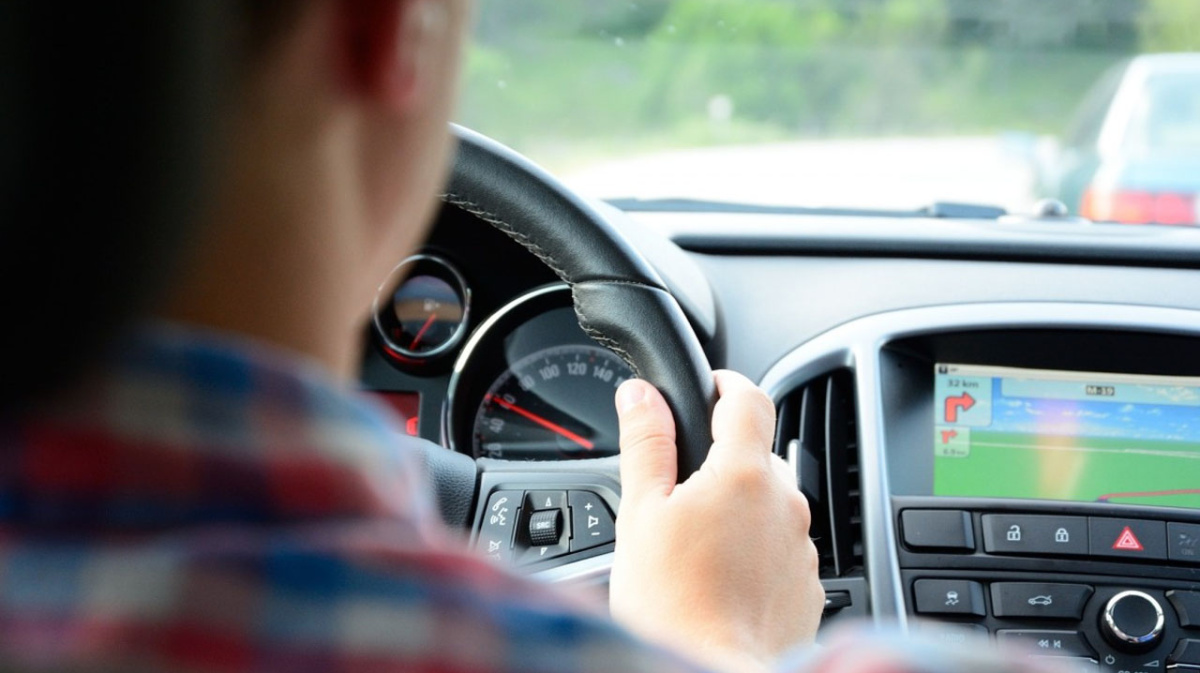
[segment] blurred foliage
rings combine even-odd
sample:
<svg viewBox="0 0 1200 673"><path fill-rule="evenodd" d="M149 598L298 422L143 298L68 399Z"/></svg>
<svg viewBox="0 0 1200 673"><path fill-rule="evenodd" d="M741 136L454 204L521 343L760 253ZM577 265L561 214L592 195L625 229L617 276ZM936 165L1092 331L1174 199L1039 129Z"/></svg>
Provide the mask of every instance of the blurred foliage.
<svg viewBox="0 0 1200 673"><path fill-rule="evenodd" d="M1200 2L1179 2L1172 0L1149 0L1146 9L1139 18L1140 33L1143 37L1142 47L1148 51L1200 51Z"/></svg>
<svg viewBox="0 0 1200 673"><path fill-rule="evenodd" d="M977 134L1016 130L1041 133L1059 133L1088 88L1112 64L1142 51L1200 49L1200 3L1196 0L734 0L649 0L590 2L563 0L480 0L476 40L468 55L460 119L466 124L541 157L581 159L595 153L802 137L925 134Z"/></svg>

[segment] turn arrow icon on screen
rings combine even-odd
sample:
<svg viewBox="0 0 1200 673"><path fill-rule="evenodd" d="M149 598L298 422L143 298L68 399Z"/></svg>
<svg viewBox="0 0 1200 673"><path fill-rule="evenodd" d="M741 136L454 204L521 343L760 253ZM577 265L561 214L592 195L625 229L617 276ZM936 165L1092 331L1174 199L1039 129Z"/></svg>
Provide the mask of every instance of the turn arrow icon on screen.
<svg viewBox="0 0 1200 673"><path fill-rule="evenodd" d="M947 423L956 423L958 419L959 410L966 411L972 408L976 401L970 394L965 392L959 396L950 396L946 398L945 403L944 415Z"/></svg>

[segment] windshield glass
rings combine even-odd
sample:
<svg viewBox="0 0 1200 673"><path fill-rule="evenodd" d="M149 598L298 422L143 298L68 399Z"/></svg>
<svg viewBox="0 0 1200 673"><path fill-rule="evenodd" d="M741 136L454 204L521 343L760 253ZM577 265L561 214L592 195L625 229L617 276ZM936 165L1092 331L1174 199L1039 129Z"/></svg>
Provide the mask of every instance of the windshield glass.
<svg viewBox="0 0 1200 673"><path fill-rule="evenodd" d="M566 2L562 0L479 0L476 35L468 57L459 121L523 152L586 195L608 199L692 199L762 205L907 210L939 202L990 204L1022 212L1040 197L1055 197L1095 218L1115 220L1111 206L1130 192L1152 201L1163 193L1191 208L1186 218L1173 210L1174 224L1194 224L1200 183L1197 112L1200 47L1200 3L1193 0L852 0L635 0L615 2ZM1105 143L1105 133L1128 142ZM1154 222L1152 206L1141 217Z"/></svg>

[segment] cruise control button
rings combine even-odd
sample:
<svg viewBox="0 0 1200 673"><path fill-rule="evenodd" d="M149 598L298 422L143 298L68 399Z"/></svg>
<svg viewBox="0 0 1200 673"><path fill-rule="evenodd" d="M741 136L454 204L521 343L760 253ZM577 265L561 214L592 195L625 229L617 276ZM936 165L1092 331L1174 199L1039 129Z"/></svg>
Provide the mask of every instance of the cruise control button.
<svg viewBox="0 0 1200 673"><path fill-rule="evenodd" d="M570 491L568 495L572 524L570 551L575 552L614 542L615 538L615 521L607 506L598 494L588 491Z"/></svg>
<svg viewBox="0 0 1200 673"><path fill-rule="evenodd" d="M1057 555L1087 555L1089 551L1089 535L1087 518L1067 516L986 514L982 518L983 522L985 550L990 553L1007 554Z"/></svg>
<svg viewBox="0 0 1200 673"><path fill-rule="evenodd" d="M974 551L975 547L973 528L969 512L961 510L906 510L901 513L901 520L904 543L914 549L932 549Z"/></svg>
<svg viewBox="0 0 1200 673"><path fill-rule="evenodd" d="M1168 555L1171 560L1195 563L1200 563L1200 525L1177 523L1168 523Z"/></svg>
<svg viewBox="0 0 1200 673"><path fill-rule="evenodd" d="M502 562L509 560L512 550L513 534L522 497L522 491L497 491L489 497L483 514L479 536L475 545L489 558Z"/></svg>
<svg viewBox="0 0 1200 673"><path fill-rule="evenodd" d="M1176 612L1180 625L1185 628L1200 628L1200 592L1173 590L1166 592L1166 596Z"/></svg>
<svg viewBox="0 0 1200 673"><path fill-rule="evenodd" d="M991 585L994 616L1001 617L1071 619L1081 619L1084 607L1093 590L1091 586L1075 584L1005 582L998 582Z"/></svg>
<svg viewBox="0 0 1200 673"><path fill-rule="evenodd" d="M1162 560L1167 558L1166 535L1166 527L1165 522L1129 519L1089 517L1090 550L1092 555L1099 556Z"/></svg>
<svg viewBox="0 0 1200 673"><path fill-rule="evenodd" d="M942 614L986 616L982 584L967 580L929 579L919 579L914 584L914 603L916 612L922 614Z"/></svg>
<svg viewBox="0 0 1200 673"><path fill-rule="evenodd" d="M1084 657L1091 658L1093 654L1080 633L1073 631L1042 630L1012 629L996 631L998 639L1001 643L1016 644L1027 649L1031 649L1037 654L1052 656Z"/></svg>

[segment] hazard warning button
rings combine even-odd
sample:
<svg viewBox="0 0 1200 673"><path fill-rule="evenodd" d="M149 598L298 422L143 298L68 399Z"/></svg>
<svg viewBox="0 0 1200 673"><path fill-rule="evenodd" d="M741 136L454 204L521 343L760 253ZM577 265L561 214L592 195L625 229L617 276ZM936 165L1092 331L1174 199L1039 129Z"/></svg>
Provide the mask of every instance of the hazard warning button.
<svg viewBox="0 0 1200 673"><path fill-rule="evenodd" d="M1164 522L1128 519L1089 517L1090 555L1161 560L1167 558L1166 527Z"/></svg>

